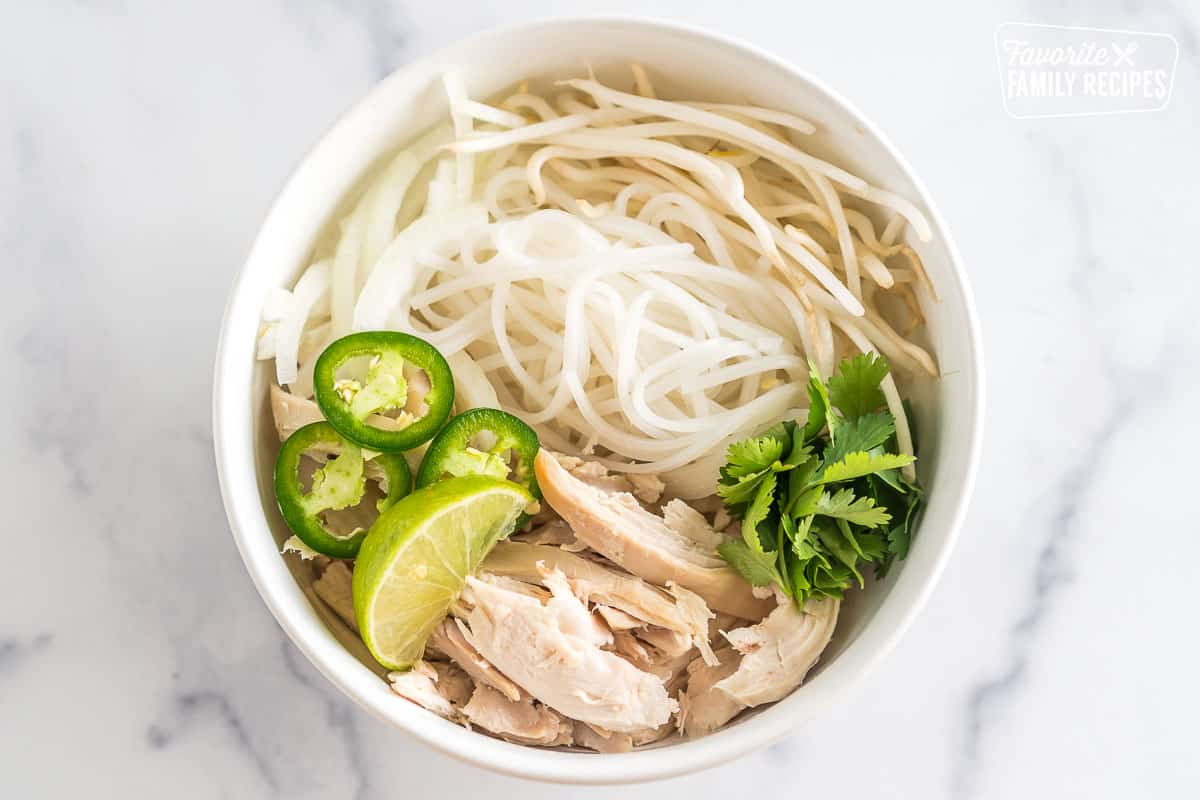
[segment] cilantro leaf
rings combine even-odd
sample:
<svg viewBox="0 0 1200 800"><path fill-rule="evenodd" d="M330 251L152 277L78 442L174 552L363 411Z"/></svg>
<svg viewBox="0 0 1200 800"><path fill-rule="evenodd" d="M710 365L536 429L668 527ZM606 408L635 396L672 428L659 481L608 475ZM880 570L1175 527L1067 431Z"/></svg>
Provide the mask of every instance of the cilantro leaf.
<svg viewBox="0 0 1200 800"><path fill-rule="evenodd" d="M892 436L895 430L895 421L891 414L885 411L867 413L839 425L835 437L823 455L827 463L839 462L847 453L858 451L870 451L886 443Z"/></svg>
<svg viewBox="0 0 1200 800"><path fill-rule="evenodd" d="M840 598L845 590L849 585L849 581L852 574L850 569L839 563L834 563L827 567L817 569L813 578L814 594Z"/></svg>
<svg viewBox="0 0 1200 800"><path fill-rule="evenodd" d="M753 586L768 586L774 583L782 583L776 564L776 554L758 552L741 540L728 539L719 545L717 549L720 556Z"/></svg>
<svg viewBox="0 0 1200 800"><path fill-rule="evenodd" d="M918 486L905 480L899 470L915 460L912 456L897 454L896 421L886 409L880 382L889 374L886 360L874 354L864 354L841 362L830 381L823 381L815 365L810 362L807 389L810 406L805 421L781 421L759 435L730 445L716 489L730 513L741 520L742 539L723 542L717 550L725 561L755 586L774 585L801 607L810 596L841 597L846 588L864 583L864 565L872 565L880 577L894 561L903 558L910 549L913 523L923 497Z"/></svg>
<svg viewBox="0 0 1200 800"><path fill-rule="evenodd" d="M814 483L814 479L821 467L821 459L815 456L811 456L788 473L787 492L789 496L794 498Z"/></svg>
<svg viewBox="0 0 1200 800"><path fill-rule="evenodd" d="M795 559L789 562L789 579L792 589L792 595L797 598L798 602L803 603L811 592L812 584L810 580L805 574L805 569L803 564Z"/></svg>
<svg viewBox="0 0 1200 800"><path fill-rule="evenodd" d="M884 534L877 532L861 532L856 535L861 555L866 560L878 562L886 557L888 545Z"/></svg>
<svg viewBox="0 0 1200 800"><path fill-rule="evenodd" d="M815 503L815 513L828 517L834 517L869 528L879 527L889 522L891 517L887 509L876 505L872 497L862 497L856 498L853 490L849 488L842 488L832 495L823 491Z"/></svg>
<svg viewBox="0 0 1200 800"><path fill-rule="evenodd" d="M764 482L775 473L790 471L799 464L811 460L811 448L804 446L802 431L795 422L786 421L773 426L761 435L730 444L727 453L728 462L721 468L717 491L731 512L740 517L747 512L747 507L759 493ZM770 481L773 489L775 482L773 476Z"/></svg>
<svg viewBox="0 0 1200 800"><path fill-rule="evenodd" d="M819 502L823 494L823 489L821 485L816 485L799 492L794 492L790 494L788 505L785 509L786 514L798 518L806 517L818 512Z"/></svg>
<svg viewBox="0 0 1200 800"><path fill-rule="evenodd" d="M866 493L873 497L877 506L886 507L892 519L890 525L883 529L885 553L877 560L876 575L881 578L886 574L894 560L901 559L907 556L911 543L913 524L923 498L921 489L917 485L898 479L895 485L883 480L884 472L859 480L854 484L859 493Z"/></svg>
<svg viewBox="0 0 1200 800"><path fill-rule="evenodd" d="M749 542L751 536L761 537L764 533L762 529L762 524L767 521L774 503L777 480L775 472L767 472L759 484L756 495L746 509L742 522L742 536Z"/></svg>
<svg viewBox="0 0 1200 800"><path fill-rule="evenodd" d="M792 540L792 550L797 557L803 560L811 559L817 556L810 534L815 517L810 515L805 517L794 518L795 528Z"/></svg>
<svg viewBox="0 0 1200 800"><path fill-rule="evenodd" d="M825 384L820 375L815 364L809 360L810 378L807 387L809 402L808 416L804 429L804 437L806 441L816 438L828 423L831 433L836 427L837 421L832 412L830 401Z"/></svg>
<svg viewBox="0 0 1200 800"><path fill-rule="evenodd" d="M720 481L717 487L717 492L731 512L740 516L744 511L745 507L756 495L760 484L767 475L772 473L768 470L763 471L745 476L732 482Z"/></svg>
<svg viewBox="0 0 1200 800"><path fill-rule="evenodd" d="M888 485L898 493L902 493L906 490L898 469L889 469L887 470L881 470L873 475L872 477L880 480Z"/></svg>
<svg viewBox="0 0 1200 800"><path fill-rule="evenodd" d="M902 467L913 462L915 458L911 456L874 451L869 452L857 451L846 454L841 460L827 465L821 477L823 483L832 483L850 480L882 471Z"/></svg>
<svg viewBox="0 0 1200 800"><path fill-rule="evenodd" d="M887 549L888 557L883 566L885 570L889 566L893 557L903 559L907 557L911 545L912 529L915 518L923 499L921 492L913 487L907 495L907 503L902 518L887 531Z"/></svg>
<svg viewBox="0 0 1200 800"><path fill-rule="evenodd" d="M812 455L812 448L804 444L804 429L793 423L792 428L792 444L787 454L782 463L786 467L795 467L807 461Z"/></svg>
<svg viewBox="0 0 1200 800"><path fill-rule="evenodd" d="M861 572L857 569L858 555L857 549L847 537L848 526L844 528L829 522L819 521L812 527L820 543L825 546L834 557L846 567L850 574L854 575L861 589L864 582Z"/></svg>
<svg viewBox="0 0 1200 800"><path fill-rule="evenodd" d="M736 442L730 445L727 452L727 463L722 472L725 478L741 478L764 471L783 456L785 440L769 434Z"/></svg>
<svg viewBox="0 0 1200 800"><path fill-rule="evenodd" d="M798 425L794 421L786 420L775 424L761 433L758 438L770 438L778 441L782 443L786 454L788 448L793 441L793 434Z"/></svg>
<svg viewBox="0 0 1200 800"><path fill-rule="evenodd" d="M873 353L864 353L842 361L829 381L828 390L830 403L839 410L847 420L853 420L884 405L886 401L879 386L890 370L884 358Z"/></svg>

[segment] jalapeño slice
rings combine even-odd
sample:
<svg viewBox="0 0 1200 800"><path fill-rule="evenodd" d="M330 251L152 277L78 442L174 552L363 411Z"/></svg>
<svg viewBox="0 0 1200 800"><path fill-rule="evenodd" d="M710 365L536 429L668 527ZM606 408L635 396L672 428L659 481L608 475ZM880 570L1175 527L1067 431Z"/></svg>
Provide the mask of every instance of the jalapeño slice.
<svg viewBox="0 0 1200 800"><path fill-rule="evenodd" d="M540 447L536 433L520 419L503 411L489 408L474 408L451 419L430 444L418 470L416 485L421 488L448 477L457 477L469 474L481 474L514 482L524 487L538 500L541 496L534 472L534 460ZM483 450L472 447L472 441L481 433L491 433L495 443ZM504 458L506 452L511 453L511 466Z"/></svg>
<svg viewBox="0 0 1200 800"><path fill-rule="evenodd" d="M449 366L440 352L426 341L408 334L390 331L370 331L351 334L332 343L318 358L314 371L314 386L316 401L327 420L342 436L365 448L381 452L400 452L419 446L433 437L449 416L454 399L454 382ZM425 410L419 417L407 410L409 387L403 372L406 363L421 369L429 380L429 388L423 399ZM363 355L370 359L364 380L338 379L338 370L350 360ZM380 416L387 411L401 410L397 417Z"/></svg>
<svg viewBox="0 0 1200 800"><path fill-rule="evenodd" d="M321 421L307 425L295 431L283 444L276 462L274 477L276 499L281 513L289 527L303 542L315 551L334 558L354 558L367 532L367 527L362 527L347 535L338 535L327 528L322 516L325 512L349 508L359 504L365 494L367 463L359 446L341 436L329 423ZM370 464L381 469L387 495L377 502L378 512L384 511L411 491L412 479L408 465L402 455L383 453L371 459ZM306 451L313 450L338 453L313 473L311 489L305 493L300 476L301 461Z"/></svg>

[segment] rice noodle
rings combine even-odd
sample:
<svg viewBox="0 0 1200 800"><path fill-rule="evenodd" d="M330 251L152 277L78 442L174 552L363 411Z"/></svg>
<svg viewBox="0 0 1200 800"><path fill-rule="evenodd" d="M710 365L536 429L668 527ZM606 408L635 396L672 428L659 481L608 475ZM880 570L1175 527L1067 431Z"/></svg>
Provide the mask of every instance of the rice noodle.
<svg viewBox="0 0 1200 800"><path fill-rule="evenodd" d="M507 97L473 100L457 75L444 75L452 125L441 125L389 161L342 222L339 236L305 272L293 291L273 294L259 343L259 357L276 359L276 378L296 394L311 396L313 360L327 342L352 330L391 328L424 336L447 356L456 378L456 407L500 406L533 424L546 447L596 455L603 464L630 473L660 473L672 492L687 499L711 494L726 444L803 410L809 361L826 377L854 350L877 350L888 356L895 373L938 375L935 361L908 333L922 322L913 284L932 289L916 251L901 239L907 223L918 240L929 237L929 223L913 204L801 149L797 143L817 129L794 114L746 104L664 101L643 68L633 65L634 95L588 80L570 80L556 96L532 92L524 85ZM911 434L894 377L889 375L883 386L902 452L911 452Z"/></svg>

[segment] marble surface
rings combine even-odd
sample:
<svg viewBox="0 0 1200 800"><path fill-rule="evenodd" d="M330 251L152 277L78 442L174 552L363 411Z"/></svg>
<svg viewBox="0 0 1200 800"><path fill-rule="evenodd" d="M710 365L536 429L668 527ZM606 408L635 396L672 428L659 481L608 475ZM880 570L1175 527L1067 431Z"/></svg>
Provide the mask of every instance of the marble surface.
<svg viewBox="0 0 1200 800"><path fill-rule="evenodd" d="M1190 464L1197 427L1200 282L1189 246L1200 212L1197 148L1200 12L1183 2L818 3L618 2L417 3L380 0L273 0L257 3L45 2L0 6L0 352L7 367L0 426L7 521L0 539L14 558L0 582L0 795L7 797L469 797L725 797L758 786L804 796L958 798L1188 796L1200 780L1193 723L1200 715L1195 588L1200 549ZM892 135L937 196L969 265L983 322L989 361L990 414L979 487L958 550L930 605L880 672L820 722L771 749L714 771L646 787L569 791L490 775L435 755L352 707L294 650L257 597L229 536L215 484L209 419L211 362L227 287L283 177L334 118L389 69L476 29L530 16L593 10L675 16L746 38L798 62L843 91ZM1167 110L1142 116L1022 121L1005 116L998 95L993 29L1012 19L1172 32L1182 48L1174 96Z"/></svg>

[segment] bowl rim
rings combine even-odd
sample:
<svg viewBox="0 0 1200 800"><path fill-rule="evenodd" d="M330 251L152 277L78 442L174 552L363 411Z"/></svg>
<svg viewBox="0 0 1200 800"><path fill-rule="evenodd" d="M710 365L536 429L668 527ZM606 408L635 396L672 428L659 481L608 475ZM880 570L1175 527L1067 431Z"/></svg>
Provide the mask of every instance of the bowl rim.
<svg viewBox="0 0 1200 800"><path fill-rule="evenodd" d="M219 485L231 534L258 593L288 637L329 681L364 709L438 751L468 763L506 775L556 783L610 785L662 779L714 767L771 744L792 732L797 723L768 710L738 725L712 735L662 748L604 756L554 751L509 744L450 724L413 706L384 708L377 700L382 681L368 670L373 688L360 678L365 668L333 638L280 558L261 508L252 453L242 452L253 426L244 391L254 368L241 362L229 338L239 299L261 252L266 233L278 226L283 201L302 184L315 156L339 130L386 95L389 83L425 62L444 59L445 53L531 30L561 26L623 25L645 29L666 37L689 37L738 51L809 86L850 117L879 144L914 189L949 257L951 271L959 285L968 338L967 351L972 368L966 393L969 402L964 472L949 514L945 541L907 608L854 674L810 704L815 712L871 674L891 652L928 601L957 542L973 490L981 452L984 422L985 384L982 333L969 281L958 249L941 214L922 180L884 132L839 92L805 70L757 45L694 25L643 15L553 15L486 29L451 42L396 69L350 105L302 156L273 200L230 290L222 319L214 366L213 395L213 442Z"/></svg>

